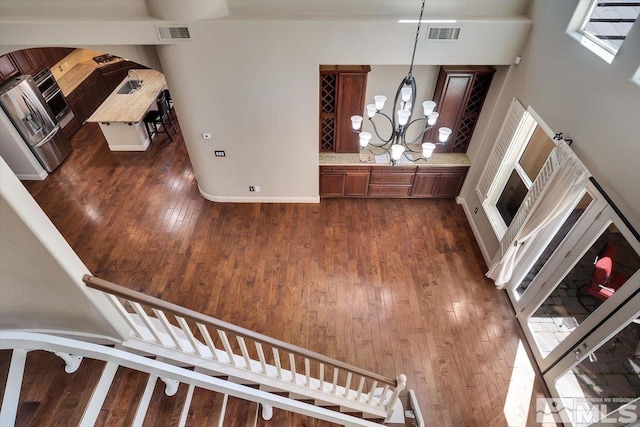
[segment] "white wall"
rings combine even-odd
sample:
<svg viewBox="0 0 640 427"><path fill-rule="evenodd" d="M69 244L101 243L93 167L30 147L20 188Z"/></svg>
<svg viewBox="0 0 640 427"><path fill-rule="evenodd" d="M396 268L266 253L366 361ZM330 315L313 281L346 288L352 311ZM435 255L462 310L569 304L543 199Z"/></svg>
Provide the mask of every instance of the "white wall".
<svg viewBox="0 0 640 427"><path fill-rule="evenodd" d="M0 330L23 330L75 335L100 339L118 339L128 334L129 329L121 321L105 297L85 287L81 277L89 272L74 252L10 169L0 157Z"/></svg>
<svg viewBox="0 0 640 427"><path fill-rule="evenodd" d="M191 26L193 42L159 46L158 51L173 97L201 191L210 199L225 201L261 200L266 201L316 201L318 194L318 64L371 64L388 65L409 64L415 27L394 22L258 21L197 22ZM504 64L512 61L529 29L526 20L517 19L496 23L467 27L466 38L458 43L420 43L415 62L420 65L459 64ZM259 194L249 193L248 185L259 185L263 191ZM395 91L400 80L395 76L386 92ZM227 158L214 158L213 150L226 150ZM212 132L212 141L200 139L203 132ZM496 44L498 32L501 40L508 34L509 43ZM419 82L422 90L429 90L428 78ZM485 38L480 37L484 27Z"/></svg>
<svg viewBox="0 0 640 427"><path fill-rule="evenodd" d="M461 193L471 213L470 219L481 244L492 257L497 247L497 240L475 194L475 186L512 98L517 97L523 105L532 107L554 132L563 132L566 137L574 140L572 148L636 229L640 229L640 122L640 87L630 80L640 65L640 23L637 21L612 64L608 64L566 34L565 30L577 4L577 0L550 1L534 0L530 12L534 26L520 65L512 67L496 102L488 102L468 152L473 163ZM477 205L479 209L478 214L471 214Z"/></svg>
<svg viewBox="0 0 640 427"><path fill-rule="evenodd" d="M393 65L409 63L415 35L415 25L401 24L391 19L363 21L346 19L339 21L313 20L215 20L189 23L193 40L156 46L174 100L181 127L201 191L208 198L221 201L301 201L314 202L318 200L318 64L366 64ZM424 32L416 54L416 65L465 64L478 65L510 63L519 52L530 30L530 21L522 16L496 19L478 19L456 22L462 28L460 41L454 42L424 42ZM66 22L5 19L0 26L0 43L7 45L90 45L96 48L105 45L144 45L157 43L154 20L125 22ZM248 185L260 185L262 193L249 193ZM215 159L213 150L225 150L228 156ZM200 137L203 132L213 133L213 139L207 142ZM390 90L398 87L395 81Z"/></svg>

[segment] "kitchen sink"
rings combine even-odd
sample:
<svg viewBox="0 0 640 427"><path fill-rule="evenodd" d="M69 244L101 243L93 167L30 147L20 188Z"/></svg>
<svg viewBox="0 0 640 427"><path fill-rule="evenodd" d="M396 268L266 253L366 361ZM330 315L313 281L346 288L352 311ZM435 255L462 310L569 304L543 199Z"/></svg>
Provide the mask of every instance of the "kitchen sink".
<svg viewBox="0 0 640 427"><path fill-rule="evenodd" d="M143 80L127 80L118 91L117 93L120 94L131 94L133 93L142 86L142 84Z"/></svg>

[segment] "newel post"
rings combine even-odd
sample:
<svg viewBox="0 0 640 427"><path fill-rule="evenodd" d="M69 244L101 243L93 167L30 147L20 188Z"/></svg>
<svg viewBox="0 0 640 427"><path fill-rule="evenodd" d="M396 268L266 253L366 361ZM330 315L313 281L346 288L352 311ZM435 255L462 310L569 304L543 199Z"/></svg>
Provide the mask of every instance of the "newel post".
<svg viewBox="0 0 640 427"><path fill-rule="evenodd" d="M397 379L396 387L393 393L391 398L388 402L386 406L387 413L393 410L397 401L399 397L399 393L406 388L407 378L405 374L400 374Z"/></svg>

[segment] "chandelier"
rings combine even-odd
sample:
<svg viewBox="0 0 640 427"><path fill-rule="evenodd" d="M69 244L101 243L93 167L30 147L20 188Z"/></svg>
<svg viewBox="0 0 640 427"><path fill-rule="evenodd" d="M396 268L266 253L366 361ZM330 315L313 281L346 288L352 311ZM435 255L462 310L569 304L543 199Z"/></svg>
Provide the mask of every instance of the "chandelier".
<svg viewBox="0 0 640 427"><path fill-rule="evenodd" d="M364 117L357 115L351 117L353 131L359 134L359 142L362 150L368 147L373 155L387 155L392 165L404 158L412 162L429 159L436 148L436 144L445 144L453 130L442 126L438 130L438 143L427 142L416 146L421 137L436 124L439 114L434 111L436 103L430 100L422 102L423 115L412 120L413 108L416 102L416 83L412 71L425 4L425 0L423 0L418 23L411 62L407 76L403 78L396 92L393 105L395 113L389 115L382 111L384 107L387 97L383 95L374 95L374 103L366 105L366 113L376 135L380 142L372 142L372 133L360 131ZM391 126L391 134L386 138L381 136L373 119L377 116L383 116L388 120ZM407 130L417 123L421 123L423 128L414 139L407 141Z"/></svg>

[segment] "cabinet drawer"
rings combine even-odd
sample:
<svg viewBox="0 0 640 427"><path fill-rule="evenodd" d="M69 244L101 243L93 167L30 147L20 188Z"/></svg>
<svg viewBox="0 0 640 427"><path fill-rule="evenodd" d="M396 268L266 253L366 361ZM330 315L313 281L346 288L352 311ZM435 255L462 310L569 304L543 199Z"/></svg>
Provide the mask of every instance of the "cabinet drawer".
<svg viewBox="0 0 640 427"><path fill-rule="evenodd" d="M320 173L340 173L361 172L369 172L369 166L320 166Z"/></svg>
<svg viewBox="0 0 640 427"><path fill-rule="evenodd" d="M390 173L410 173L410 174L415 172L417 168L416 166L372 166L372 172L375 173L379 172Z"/></svg>
<svg viewBox="0 0 640 427"><path fill-rule="evenodd" d="M427 167L419 167L417 173L457 173L461 172L465 173L468 168L467 166L440 167L438 166L431 166Z"/></svg>
<svg viewBox="0 0 640 427"><path fill-rule="evenodd" d="M411 184L413 179L414 174L404 173L381 173L371 172L371 184Z"/></svg>
<svg viewBox="0 0 640 427"><path fill-rule="evenodd" d="M404 197L409 196L411 189L411 185L389 185L369 184L369 196L372 197L380 196L389 197Z"/></svg>

